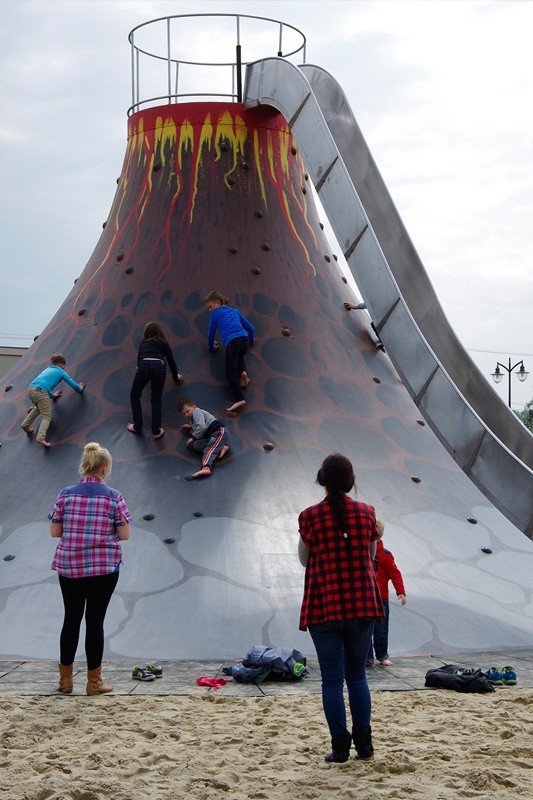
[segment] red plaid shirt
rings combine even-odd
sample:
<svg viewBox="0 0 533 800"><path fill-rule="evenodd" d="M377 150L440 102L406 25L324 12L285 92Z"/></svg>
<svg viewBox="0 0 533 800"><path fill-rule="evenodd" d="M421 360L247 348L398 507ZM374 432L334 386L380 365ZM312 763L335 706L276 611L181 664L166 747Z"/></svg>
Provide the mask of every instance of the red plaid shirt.
<svg viewBox="0 0 533 800"><path fill-rule="evenodd" d="M375 567L370 552L370 543L378 538L374 507L346 498L346 528L351 544L346 543L327 496L323 501L302 511L299 517L299 529L303 542L309 549L309 556L305 574L305 585L300 620L300 629L306 631L308 624L362 617L381 618L383 614Z"/></svg>
<svg viewBox="0 0 533 800"><path fill-rule="evenodd" d="M124 525L124 520L129 521L131 517L123 496L116 490L109 487L100 478L93 476L84 476L79 483L61 490L49 515L50 521L63 524L63 532L58 544L51 568L67 578L79 578L109 574L118 569L122 559L121 545L114 526Z"/></svg>

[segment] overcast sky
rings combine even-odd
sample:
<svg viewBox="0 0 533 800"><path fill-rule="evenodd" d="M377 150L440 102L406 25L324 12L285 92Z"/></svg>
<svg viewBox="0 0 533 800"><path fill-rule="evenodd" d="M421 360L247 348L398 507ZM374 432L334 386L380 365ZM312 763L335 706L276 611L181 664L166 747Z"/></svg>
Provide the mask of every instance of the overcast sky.
<svg viewBox="0 0 533 800"><path fill-rule="evenodd" d="M113 198L125 151L127 109L131 102L129 30L145 21L170 14L232 13L263 15L298 26L307 37L307 61L327 68L342 85L389 190L432 281L443 308L462 343L489 379L497 360L522 359L531 374L523 385L513 377L513 407L520 407L533 396L533 77L531 54L533 2L508 0L345 0L219 1L115 0L1 0L0 5L0 177L0 344L29 345L53 316L92 253ZM197 40L188 32L182 39L212 58L222 37L204 36L199 23ZM507 377L496 390L506 399Z"/></svg>

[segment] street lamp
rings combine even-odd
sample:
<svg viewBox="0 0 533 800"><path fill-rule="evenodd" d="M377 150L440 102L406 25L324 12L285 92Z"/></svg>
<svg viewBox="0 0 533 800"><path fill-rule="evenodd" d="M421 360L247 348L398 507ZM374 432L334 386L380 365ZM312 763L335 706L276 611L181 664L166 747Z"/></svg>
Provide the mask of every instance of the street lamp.
<svg viewBox="0 0 533 800"><path fill-rule="evenodd" d="M498 361L494 372L490 375L496 383L500 383L503 378L503 374L501 369L505 370L508 374L508 405L511 409L511 374L518 366L517 378L522 382L526 380L529 374L526 370L522 360L511 366L511 358L508 359L508 367Z"/></svg>

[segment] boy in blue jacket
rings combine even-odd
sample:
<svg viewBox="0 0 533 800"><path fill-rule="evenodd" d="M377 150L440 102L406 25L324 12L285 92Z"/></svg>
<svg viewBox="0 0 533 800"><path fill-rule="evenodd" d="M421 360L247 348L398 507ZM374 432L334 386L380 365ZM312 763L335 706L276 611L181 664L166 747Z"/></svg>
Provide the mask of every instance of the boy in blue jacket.
<svg viewBox="0 0 533 800"><path fill-rule="evenodd" d="M226 375L233 397L233 403L225 410L230 413L235 412L244 407L246 403L242 389L248 387L249 379L244 358L249 346L253 344L255 339L255 333L252 324L236 309L226 305L226 298L218 292L213 291L207 294L203 301L210 312L210 319L208 333L208 350L213 353L219 346L215 339L217 327L223 344L226 349L225 357Z"/></svg>
<svg viewBox="0 0 533 800"><path fill-rule="evenodd" d="M52 419L52 402L61 396L61 390L56 390L56 386L63 380L79 393L83 392L86 384L82 382L78 383L71 378L65 370L66 362L65 357L61 354L55 354L50 359L50 365L39 374L29 385L28 394L33 406L21 424L22 429L31 437L34 431L30 424L41 414L42 418L36 438L37 443L49 449L52 444L46 441L46 435Z"/></svg>

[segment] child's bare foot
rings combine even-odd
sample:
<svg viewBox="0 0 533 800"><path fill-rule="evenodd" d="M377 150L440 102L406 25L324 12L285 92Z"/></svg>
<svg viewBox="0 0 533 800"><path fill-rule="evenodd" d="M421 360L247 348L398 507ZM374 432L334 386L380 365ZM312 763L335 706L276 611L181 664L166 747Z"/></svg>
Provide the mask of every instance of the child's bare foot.
<svg viewBox="0 0 533 800"><path fill-rule="evenodd" d="M23 431L30 437L33 436L34 432L34 429L30 427L24 427L22 426Z"/></svg>
<svg viewBox="0 0 533 800"><path fill-rule="evenodd" d="M220 453L217 458L220 459L221 459L226 455L229 450L229 446L228 445L224 445Z"/></svg>
<svg viewBox="0 0 533 800"><path fill-rule="evenodd" d="M50 448L52 446L51 443L50 443L43 439L37 439L36 442L46 448Z"/></svg>
<svg viewBox="0 0 533 800"><path fill-rule="evenodd" d="M209 477L211 474L211 468L207 466L205 466L195 473L194 473L190 476L195 479L198 478L205 477Z"/></svg>
<svg viewBox="0 0 533 800"><path fill-rule="evenodd" d="M240 381L240 385L242 389L247 388L250 383L250 379L246 371L241 372Z"/></svg>
<svg viewBox="0 0 533 800"><path fill-rule="evenodd" d="M133 423L128 423L127 426L127 430L135 434L139 434L140 432L141 431L137 431L134 426Z"/></svg>
<svg viewBox="0 0 533 800"><path fill-rule="evenodd" d="M165 433L165 429L161 427L160 426L159 431L157 434L153 434L153 438L157 440L164 436Z"/></svg>
<svg viewBox="0 0 533 800"><path fill-rule="evenodd" d="M236 412L242 408L246 405L246 401L245 400L241 400L232 404L230 407L226 408L227 413L232 413Z"/></svg>

